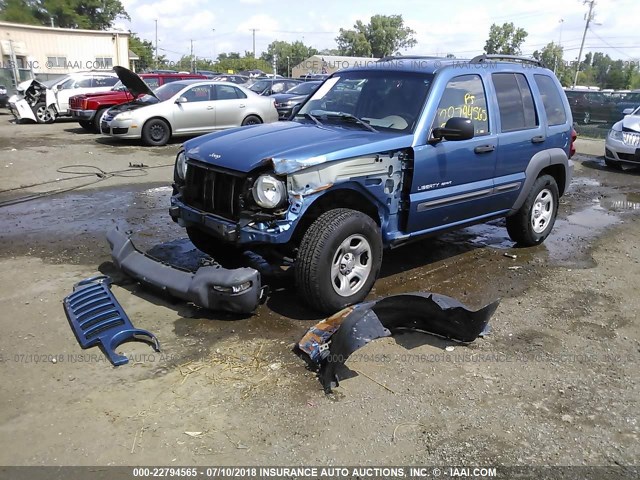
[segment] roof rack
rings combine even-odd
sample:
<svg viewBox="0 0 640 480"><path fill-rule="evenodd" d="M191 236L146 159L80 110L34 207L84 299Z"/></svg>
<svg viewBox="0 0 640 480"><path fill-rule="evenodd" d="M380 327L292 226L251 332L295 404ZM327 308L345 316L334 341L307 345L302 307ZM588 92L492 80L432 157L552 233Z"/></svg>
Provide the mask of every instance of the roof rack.
<svg viewBox="0 0 640 480"><path fill-rule="evenodd" d="M401 55L389 55L391 56L386 56L377 60L377 62L387 62L397 60L419 60L440 59L445 59L445 57L433 56L429 56L409 55L405 56Z"/></svg>
<svg viewBox="0 0 640 480"><path fill-rule="evenodd" d="M547 68L546 67L543 62L534 58L520 56L514 55L490 54L483 54L475 57L470 60L470 63L480 63L488 61L505 61L517 63L528 63L536 65L543 68Z"/></svg>

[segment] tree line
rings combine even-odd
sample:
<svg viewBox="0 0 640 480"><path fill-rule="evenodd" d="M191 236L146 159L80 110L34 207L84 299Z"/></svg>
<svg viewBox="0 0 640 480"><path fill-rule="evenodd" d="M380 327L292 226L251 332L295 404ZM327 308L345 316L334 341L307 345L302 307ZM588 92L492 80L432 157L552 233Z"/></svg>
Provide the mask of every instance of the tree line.
<svg viewBox="0 0 640 480"><path fill-rule="evenodd" d="M402 51L416 46L415 31L405 25L402 15L373 15L367 24L358 19L351 29L340 29L335 41L337 48L318 50L299 41L289 42L276 40L256 59L251 52L229 52L218 55L217 59L198 58L185 55L177 62L169 62L164 54L156 59L154 45L132 33L130 39L130 49L139 56L138 70L168 67L184 70L206 70L223 72L258 69L272 74L275 63L277 74L289 76L292 68L313 55L338 55L381 58L392 55L401 55ZM131 19L120 0L0 0L0 19L11 22L40 25L53 25L64 28L108 29L117 18ZM638 63L611 59L609 55L598 52L588 52L579 64L578 84L597 86L601 88L622 89L640 88L640 76ZM509 21L500 25L492 24L483 51L489 54L520 55L522 46L529 33ZM572 86L575 73L575 62L565 62L562 46L550 41L544 48L533 52L533 57L542 61L546 66L554 71L564 86ZM449 59L455 55L448 54Z"/></svg>

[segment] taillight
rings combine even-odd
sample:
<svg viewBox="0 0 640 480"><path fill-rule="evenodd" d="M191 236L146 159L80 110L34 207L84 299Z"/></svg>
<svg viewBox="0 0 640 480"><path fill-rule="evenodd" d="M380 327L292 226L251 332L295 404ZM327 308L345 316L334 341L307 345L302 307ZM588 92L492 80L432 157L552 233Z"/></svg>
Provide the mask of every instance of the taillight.
<svg viewBox="0 0 640 480"><path fill-rule="evenodd" d="M576 137L577 139L577 134L576 130L572 128L571 133L571 139L569 157L570 159L576 152L575 143Z"/></svg>

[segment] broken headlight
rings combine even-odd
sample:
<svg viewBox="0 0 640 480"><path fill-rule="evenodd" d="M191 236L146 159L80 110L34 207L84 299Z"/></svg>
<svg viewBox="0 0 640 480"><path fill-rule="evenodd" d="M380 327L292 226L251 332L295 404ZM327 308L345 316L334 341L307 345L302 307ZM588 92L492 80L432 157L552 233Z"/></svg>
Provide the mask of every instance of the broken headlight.
<svg viewBox="0 0 640 480"><path fill-rule="evenodd" d="M176 157L176 161L175 170L178 177L182 180L184 180L186 176L187 166L186 160L186 156L184 151L180 151Z"/></svg>
<svg viewBox="0 0 640 480"><path fill-rule="evenodd" d="M280 180L271 175L266 174L258 177L253 186L252 189L253 198L258 205L264 208L272 209L280 205L286 197L286 188L284 183Z"/></svg>

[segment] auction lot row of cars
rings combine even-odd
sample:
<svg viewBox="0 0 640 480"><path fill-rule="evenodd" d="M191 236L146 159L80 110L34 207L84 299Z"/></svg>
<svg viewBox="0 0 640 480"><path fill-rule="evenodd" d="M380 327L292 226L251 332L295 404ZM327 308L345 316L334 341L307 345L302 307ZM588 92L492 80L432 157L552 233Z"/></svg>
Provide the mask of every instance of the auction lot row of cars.
<svg viewBox="0 0 640 480"><path fill-rule="evenodd" d="M7 104L17 120L29 120L39 123L52 123L57 117L72 116L86 130L126 139L141 139L147 145L157 146L166 144L172 136L190 136L240 126L272 122L288 117L294 105L303 101L321 82L304 82L300 80L281 78L258 79L250 84L241 84L229 76L209 77L202 74L159 72L138 75L122 67L115 67L113 72L79 72L51 81L30 80L19 85L18 92Z"/></svg>

